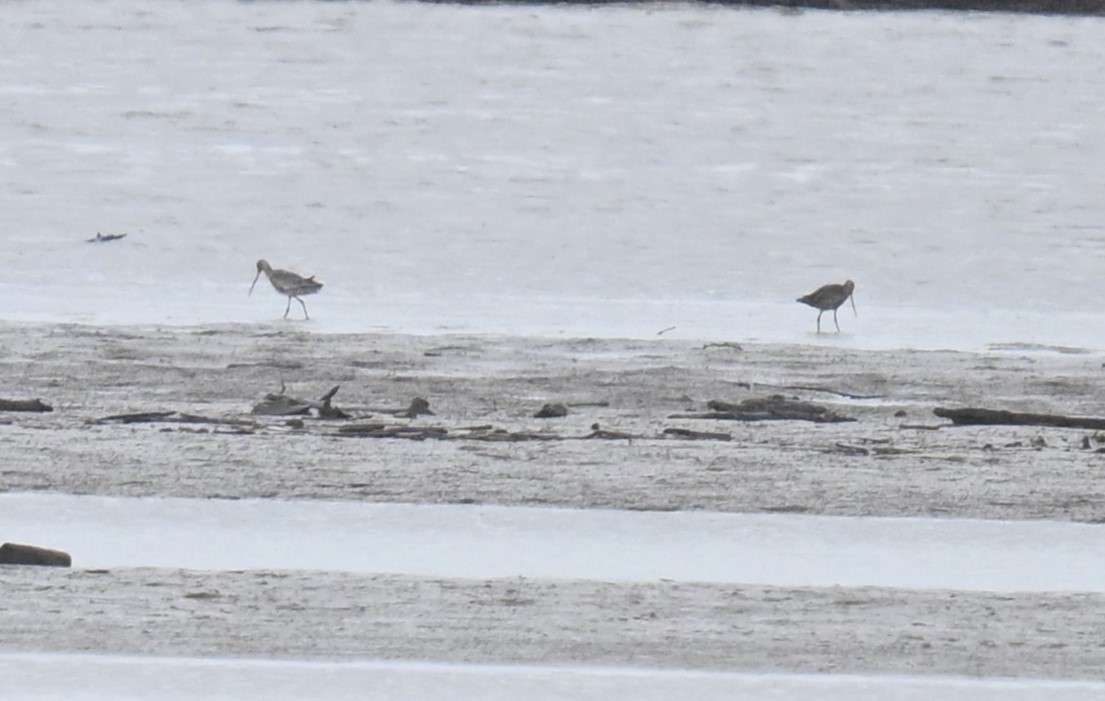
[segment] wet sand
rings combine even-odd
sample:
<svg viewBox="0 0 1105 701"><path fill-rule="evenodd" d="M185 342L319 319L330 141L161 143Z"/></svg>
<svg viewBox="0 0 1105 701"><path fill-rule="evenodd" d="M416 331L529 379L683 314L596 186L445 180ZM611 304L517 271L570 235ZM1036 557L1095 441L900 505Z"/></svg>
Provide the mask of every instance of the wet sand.
<svg viewBox="0 0 1105 701"><path fill-rule="evenodd" d="M1105 662L1100 633L1105 622L1105 596L1094 594L999 594L867 588L796 588L668 582L632 583L520 579L467 580L307 571L207 572L154 569L107 571L20 570L0 567L0 583L4 588L5 649L233 657L426 660L487 663L550 663L748 671L936 674L1062 678L1096 678Z"/></svg>
<svg viewBox="0 0 1105 701"><path fill-rule="evenodd" d="M804 346L713 344L673 339L629 340L498 337L310 334L307 324L281 323L253 327L125 328L8 324L0 327L5 399L43 399L54 412L2 414L0 483L5 491L210 498L245 497L643 509L1102 521L1099 438L1091 431L1026 427L955 428L933 415L932 408L975 406L1087 416L1105 416L1101 355L1069 349L1003 348L984 353L848 350L829 335ZM661 582L644 584L542 580L461 580L322 572L198 572L144 569L54 571L0 567L5 592L3 650L522 662L533 661L733 669L1092 677L1102 668L1102 596L1078 593L998 594L858 588L796 588ZM736 401L775 394L818 402L856 422L823 424L798 421L735 422L670 417L705 411L708 400ZM355 417L347 421L253 417L249 409L284 382L288 394L313 400L340 384L333 403ZM338 427L371 421L446 429L449 439L349 438ZM163 411L201 416L209 422L103 422L114 414ZM414 396L426 397L436 415L405 419L379 411L406 406ZM663 433L671 427L729 434L730 440L688 440ZM564 419L536 419L531 415L550 401L569 405ZM589 438L596 425L634 438ZM529 440L488 440L490 429L501 429Z"/></svg>

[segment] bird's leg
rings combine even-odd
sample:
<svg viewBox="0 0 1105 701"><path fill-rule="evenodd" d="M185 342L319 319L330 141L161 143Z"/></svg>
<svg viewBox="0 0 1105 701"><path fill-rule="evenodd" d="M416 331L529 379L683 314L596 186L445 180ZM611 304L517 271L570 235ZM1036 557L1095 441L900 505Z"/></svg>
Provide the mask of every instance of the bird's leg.
<svg viewBox="0 0 1105 701"><path fill-rule="evenodd" d="M289 294L287 304L285 312L283 318L287 319L290 308L290 303L292 298Z"/></svg>
<svg viewBox="0 0 1105 701"><path fill-rule="evenodd" d="M834 307L833 311L834 325L835 323L837 333L839 333L840 332L839 325L837 321L837 311Z"/></svg>
<svg viewBox="0 0 1105 701"><path fill-rule="evenodd" d="M294 298L300 303L303 308L303 309L305 316L305 320L309 320L309 315L308 315L306 306L304 302L301 298L297 297Z"/></svg>
<svg viewBox="0 0 1105 701"><path fill-rule="evenodd" d="M819 313L817 319L817 333L820 334L820 319L822 315L824 310L819 310Z"/></svg>

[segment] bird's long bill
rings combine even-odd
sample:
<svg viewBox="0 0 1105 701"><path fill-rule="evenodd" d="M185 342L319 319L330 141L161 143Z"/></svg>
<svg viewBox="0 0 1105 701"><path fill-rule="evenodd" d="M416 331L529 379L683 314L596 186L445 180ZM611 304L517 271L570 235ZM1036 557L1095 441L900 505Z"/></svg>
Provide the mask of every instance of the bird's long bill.
<svg viewBox="0 0 1105 701"><path fill-rule="evenodd" d="M849 296L850 301L853 308L854 315L858 318L858 313L856 310L854 299L854 292L853 294Z"/></svg>
<svg viewBox="0 0 1105 701"><path fill-rule="evenodd" d="M247 296L251 296L252 291L254 288L256 283L262 271L258 270L257 274L250 288L249 293L247 293Z"/></svg>

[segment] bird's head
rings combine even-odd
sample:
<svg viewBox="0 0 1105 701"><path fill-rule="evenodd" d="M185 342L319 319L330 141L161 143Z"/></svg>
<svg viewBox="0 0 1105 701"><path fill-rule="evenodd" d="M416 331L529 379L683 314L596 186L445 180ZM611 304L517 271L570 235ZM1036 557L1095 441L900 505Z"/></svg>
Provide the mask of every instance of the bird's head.
<svg viewBox="0 0 1105 701"><path fill-rule="evenodd" d="M257 261L256 266L257 273L248 293L247 296L251 295L253 290L260 275L263 272L267 273L271 271L271 266L264 260L262 259Z"/></svg>

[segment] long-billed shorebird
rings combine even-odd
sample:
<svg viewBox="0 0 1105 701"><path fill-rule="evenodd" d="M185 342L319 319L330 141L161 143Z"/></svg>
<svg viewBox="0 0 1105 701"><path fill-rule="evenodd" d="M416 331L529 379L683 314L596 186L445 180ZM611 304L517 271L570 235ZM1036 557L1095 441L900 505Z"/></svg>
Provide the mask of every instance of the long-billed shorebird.
<svg viewBox="0 0 1105 701"><path fill-rule="evenodd" d="M854 313L858 316L855 307L853 293L855 285L853 281L848 280L843 284L830 284L822 286L815 291L795 300L820 310L817 319L817 333L820 333L820 318L824 311L832 309L834 322L838 334L840 330L837 320L837 308L850 298Z"/></svg>
<svg viewBox="0 0 1105 701"><path fill-rule="evenodd" d="M249 291L250 296L261 273L264 272L275 290L289 298L283 318L287 318L290 308L290 303L293 298L300 302L304 311L305 319L309 319L306 306L300 296L317 293L322 287L322 283L315 280L313 275L305 278L293 272L281 269L273 269L269 263L263 259L256 262L257 273Z"/></svg>

